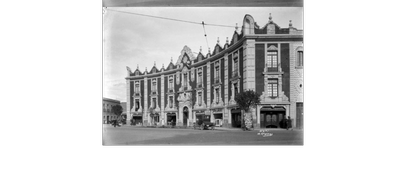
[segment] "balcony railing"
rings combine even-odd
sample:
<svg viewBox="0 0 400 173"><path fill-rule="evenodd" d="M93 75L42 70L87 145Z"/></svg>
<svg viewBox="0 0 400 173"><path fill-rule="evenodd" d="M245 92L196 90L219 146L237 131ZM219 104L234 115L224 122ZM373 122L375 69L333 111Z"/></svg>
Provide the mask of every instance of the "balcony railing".
<svg viewBox="0 0 400 173"><path fill-rule="evenodd" d="M215 84L220 83L220 79L218 78L217 77L214 81L214 83L217 83Z"/></svg>

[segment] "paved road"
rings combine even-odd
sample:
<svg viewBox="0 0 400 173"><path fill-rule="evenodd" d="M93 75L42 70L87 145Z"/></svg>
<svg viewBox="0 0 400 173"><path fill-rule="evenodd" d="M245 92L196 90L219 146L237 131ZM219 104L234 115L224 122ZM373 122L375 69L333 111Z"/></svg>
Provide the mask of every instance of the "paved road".
<svg viewBox="0 0 400 173"><path fill-rule="evenodd" d="M260 130L248 131L242 131L239 129L228 129L206 130L181 129L159 128L143 128L128 126L119 127L115 128L106 124L103 128L103 145L303 145L303 131L297 130L289 131L281 129L271 129L260 133Z"/></svg>

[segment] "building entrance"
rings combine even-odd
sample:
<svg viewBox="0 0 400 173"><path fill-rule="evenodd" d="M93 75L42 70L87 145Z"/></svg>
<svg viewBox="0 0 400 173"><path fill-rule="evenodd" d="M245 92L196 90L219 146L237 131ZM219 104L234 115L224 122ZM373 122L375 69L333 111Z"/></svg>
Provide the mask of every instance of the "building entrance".
<svg viewBox="0 0 400 173"><path fill-rule="evenodd" d="M215 126L222 127L223 123L223 121L222 114L214 114L215 124Z"/></svg>
<svg viewBox="0 0 400 173"><path fill-rule="evenodd" d="M285 116L286 110L282 107L275 107L273 108L269 106L261 108L260 115L260 127L263 128L286 128L285 120L286 120Z"/></svg>
<svg viewBox="0 0 400 173"><path fill-rule="evenodd" d="M188 116L189 112L187 107L184 107L183 112L183 126L187 126L187 124Z"/></svg>
<svg viewBox="0 0 400 173"><path fill-rule="evenodd" d="M209 115L201 114L197 114L196 116L196 120L197 124L201 125L202 123L207 122L211 122L210 117Z"/></svg>
<svg viewBox="0 0 400 173"><path fill-rule="evenodd" d="M176 124L176 114L174 113L168 113L167 116L167 125L170 125L175 126Z"/></svg>

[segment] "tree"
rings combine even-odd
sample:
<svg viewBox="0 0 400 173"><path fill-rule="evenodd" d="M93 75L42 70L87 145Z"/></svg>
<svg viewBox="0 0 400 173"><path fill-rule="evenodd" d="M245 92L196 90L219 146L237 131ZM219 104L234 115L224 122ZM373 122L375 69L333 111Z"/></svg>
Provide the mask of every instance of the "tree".
<svg viewBox="0 0 400 173"><path fill-rule="evenodd" d="M252 90L246 90L245 92L239 93L235 96L235 100L239 108L243 111L244 111L244 116L242 116L242 126L243 130L249 130L252 126L252 117L250 112L250 108L254 108L256 105L260 103L260 94L259 94Z"/></svg>
<svg viewBox="0 0 400 173"><path fill-rule="evenodd" d="M115 114L116 116L117 114L117 119L120 120L121 120L121 115L123 111L123 109L121 105L116 105L112 107L111 112Z"/></svg>

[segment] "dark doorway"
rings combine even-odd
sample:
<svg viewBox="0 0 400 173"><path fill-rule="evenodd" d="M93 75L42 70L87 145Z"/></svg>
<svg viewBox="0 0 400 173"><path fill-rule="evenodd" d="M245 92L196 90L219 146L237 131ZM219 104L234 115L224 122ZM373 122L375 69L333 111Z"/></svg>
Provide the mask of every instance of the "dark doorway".
<svg viewBox="0 0 400 173"><path fill-rule="evenodd" d="M232 127L235 128L241 128L241 120L242 122L241 110L237 108L238 109L232 109L231 112L231 119Z"/></svg>
<svg viewBox="0 0 400 173"><path fill-rule="evenodd" d="M167 125L170 125L175 126L176 124L176 114L174 113L168 113L167 116Z"/></svg>
<svg viewBox="0 0 400 173"><path fill-rule="evenodd" d="M189 111L187 107L184 107L183 112L183 126L187 126L188 115Z"/></svg>
<svg viewBox="0 0 400 173"><path fill-rule="evenodd" d="M140 116L135 116L137 117L132 117L132 123L131 121L132 125L141 125L142 123L142 117Z"/></svg>

